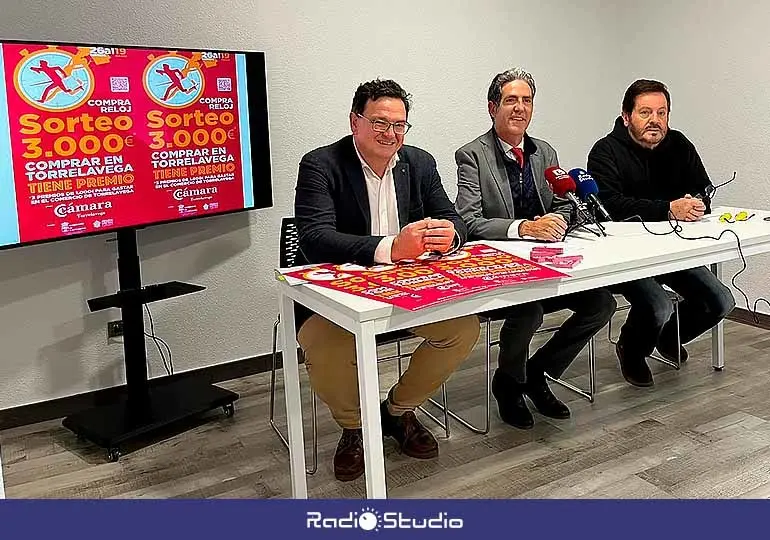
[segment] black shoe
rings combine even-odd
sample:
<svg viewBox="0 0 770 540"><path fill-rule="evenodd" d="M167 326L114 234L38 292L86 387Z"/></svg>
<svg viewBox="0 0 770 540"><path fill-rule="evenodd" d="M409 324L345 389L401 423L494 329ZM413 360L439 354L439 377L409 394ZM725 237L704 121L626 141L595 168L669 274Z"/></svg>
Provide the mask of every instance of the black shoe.
<svg viewBox="0 0 770 540"><path fill-rule="evenodd" d="M534 419L526 404L523 394L524 386L511 377L496 369L492 382L492 392L498 404L498 409L501 419L506 423L520 429L531 429L534 425Z"/></svg>
<svg viewBox="0 0 770 540"><path fill-rule="evenodd" d="M616 352L619 362L622 374L626 381L635 386L642 387L650 387L654 385L652 373L647 365L645 357L638 355L630 354L619 341L616 347Z"/></svg>
<svg viewBox="0 0 770 540"><path fill-rule="evenodd" d="M676 351L678 344L661 341L659 342L656 347L659 354L664 358L675 363L677 362L677 355ZM679 346L679 362L684 363L687 361L689 356L687 351L683 346Z"/></svg>
<svg viewBox="0 0 770 540"><path fill-rule="evenodd" d="M571 417L570 409L553 394L544 376L539 377L528 378L526 393L539 412L545 416L557 419L567 419Z"/></svg>

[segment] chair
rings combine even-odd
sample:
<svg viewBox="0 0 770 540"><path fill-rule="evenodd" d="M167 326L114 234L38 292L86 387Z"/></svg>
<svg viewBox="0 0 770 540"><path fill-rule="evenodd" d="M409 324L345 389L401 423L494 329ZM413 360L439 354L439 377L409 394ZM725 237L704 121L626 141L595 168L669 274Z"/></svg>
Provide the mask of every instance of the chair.
<svg viewBox="0 0 770 540"><path fill-rule="evenodd" d="M422 412L444 430L446 438L450 437L450 417L476 433L485 434L490 430L490 411L489 407L490 383L490 335L487 331L486 362L486 385L487 389L486 420L484 428L478 428L447 407L447 394L446 383L441 386L442 402L429 398L430 403L436 406L443 415L443 421L432 414L423 407L418 407ZM286 217L282 219L280 239L280 267L285 268L294 266L299 245L296 223L293 217ZM377 336L377 347L396 344L396 354L378 358L378 362L397 359L399 376L403 373L402 361L412 354L402 352L402 342L416 337L410 333L402 330L383 334ZM277 361L277 339L280 314L273 325L273 340L269 414L269 422L274 431L288 450L288 440L275 423L275 400ZM312 476L317 470L318 462L317 403L315 393L311 391L311 424L313 447L311 466L305 471ZM300 358L303 353L299 350Z"/></svg>
<svg viewBox="0 0 770 540"><path fill-rule="evenodd" d="M485 325L485 382L484 415L484 422L483 427L479 427L452 411L446 406L447 401L445 383L442 387L443 405L432 398L429 398L428 402L437 407L444 415L446 420L450 417L472 432L478 434L486 434L490 431L491 423L491 348L492 344L491 335L491 321L486 319L482 315L478 315L482 325ZM419 408L430 417L431 415L422 407Z"/></svg>
<svg viewBox="0 0 770 540"><path fill-rule="evenodd" d="M588 344L588 370L589 388L585 390L561 379L554 378L546 374L549 379L587 399L592 404L595 400L596 380L595 337L593 335ZM677 370L681 369L681 343L679 309L679 304L682 299L679 295L665 287L673 304L677 333L677 342L679 346L677 350L677 361L673 362L653 352L650 357ZM487 327L487 333L489 333L491 324L495 319L489 314L481 315ZM559 326L553 326L539 329L534 334L550 333L558 330ZM613 344L617 344L617 340L612 339L612 318L608 324L608 341ZM627 304L617 307L614 313L629 310L631 305ZM499 340L487 341L488 346L499 345Z"/></svg>
<svg viewBox="0 0 770 540"><path fill-rule="evenodd" d="M596 375L595 348L595 338L593 335L587 346L588 352L588 372L589 386L587 390L582 389L560 378L554 378L547 374L547 378L563 387L568 389L593 403L595 399ZM490 312L486 314L480 315L487 327L487 335L491 330L491 323L502 318L492 316ZM560 325L549 326L549 327L540 328L534 333L537 335L556 332L560 327ZM500 341L499 338L488 342L488 346L492 346L499 345Z"/></svg>
<svg viewBox="0 0 770 540"><path fill-rule="evenodd" d="M650 354L650 358L672 367L676 370L680 370L681 366L681 339L680 328L679 305L682 299L678 294L667 287L664 287L673 304L677 335L677 359L675 362L665 358L654 352ZM608 327L608 341L614 345L619 341L612 338L612 320L611 318ZM628 311L632 306L627 303L616 308L615 313L622 311Z"/></svg>
<svg viewBox="0 0 770 540"><path fill-rule="evenodd" d="M296 254L299 248L298 234L295 221L290 218L284 218L281 223L280 242L280 253L279 258L281 269L295 266ZM269 406L269 424L288 450L288 441L275 423L274 419L275 407L275 396L277 361L277 347L278 327L280 323L280 314L273 325L273 344L272 355L271 388ZM309 474L314 474L317 470L317 431L313 429L313 445L312 464L310 468L305 471ZM317 414L316 400L312 399L311 420L314 426L316 422ZM302 351L298 351L301 359Z"/></svg>

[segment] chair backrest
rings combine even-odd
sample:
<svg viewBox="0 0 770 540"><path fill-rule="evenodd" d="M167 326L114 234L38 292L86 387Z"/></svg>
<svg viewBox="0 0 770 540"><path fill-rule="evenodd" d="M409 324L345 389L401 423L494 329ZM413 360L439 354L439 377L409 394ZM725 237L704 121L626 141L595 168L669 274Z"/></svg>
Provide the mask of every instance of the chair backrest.
<svg viewBox="0 0 770 540"><path fill-rule="evenodd" d="M295 265L296 255L298 251L299 247L298 233L294 217L286 217L282 219L280 239L280 268L287 268Z"/></svg>

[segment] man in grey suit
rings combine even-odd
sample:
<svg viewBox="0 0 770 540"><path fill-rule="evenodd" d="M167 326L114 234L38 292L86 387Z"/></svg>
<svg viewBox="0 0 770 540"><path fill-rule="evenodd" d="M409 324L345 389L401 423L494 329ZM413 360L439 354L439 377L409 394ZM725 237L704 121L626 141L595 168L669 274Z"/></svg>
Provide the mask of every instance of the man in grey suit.
<svg viewBox="0 0 770 540"><path fill-rule="evenodd" d="M526 131L532 118L535 83L530 73L520 69L511 69L495 76L488 90L488 109L493 125L491 129L456 151L458 182L456 207L468 228L469 240L531 240L544 242L561 241L573 217L571 203L554 195L544 176L547 167L558 166L557 153L547 142L529 136ZM562 419L570 417L570 409L551 392L545 374L558 379L592 337L608 322L616 307L613 295L605 289L597 289L507 308L492 315L506 319L501 329L498 368L494 374L492 389L502 421L525 430L533 426L534 420L523 396L529 397L537 410L545 416ZM541 348L529 357L530 342L535 331L541 326L544 314L564 310L574 312Z"/></svg>

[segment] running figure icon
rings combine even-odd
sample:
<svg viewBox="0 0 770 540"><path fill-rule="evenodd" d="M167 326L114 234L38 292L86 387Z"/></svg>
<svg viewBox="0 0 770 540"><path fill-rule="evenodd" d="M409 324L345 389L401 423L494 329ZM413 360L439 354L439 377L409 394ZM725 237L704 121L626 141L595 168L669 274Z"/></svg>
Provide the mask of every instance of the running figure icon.
<svg viewBox="0 0 770 540"><path fill-rule="evenodd" d="M73 88L66 88L65 79L69 77L67 73L61 66L52 66L45 60L40 60L38 66L30 66L30 70L37 73L45 75L49 80L41 96L37 101L40 103L45 103L54 97L59 91L63 91L70 95L74 95L84 89L84 83L78 80L77 86Z"/></svg>
<svg viewBox="0 0 770 540"><path fill-rule="evenodd" d="M162 98L162 101L168 101L179 91L188 94L198 89L197 83L193 82L190 87L185 88L183 82L186 78L186 74L182 70L170 67L168 63L163 63L161 69L157 69L156 72L161 75L165 75L169 79L168 86Z"/></svg>

